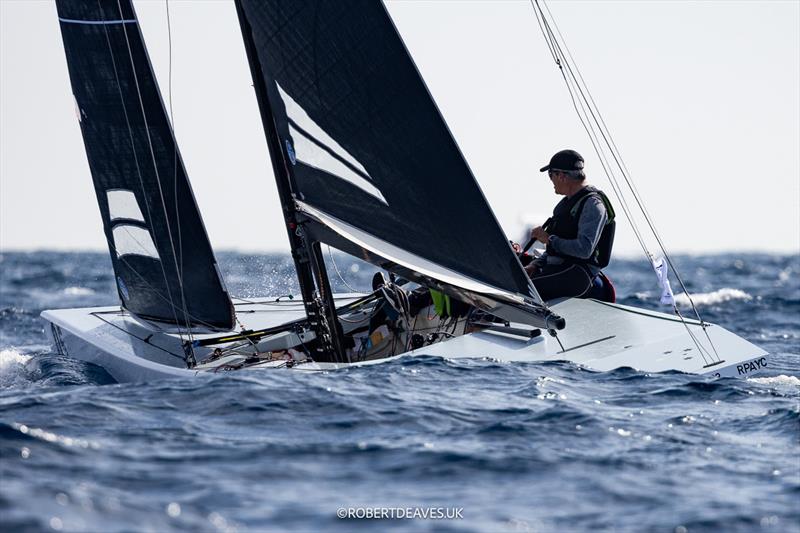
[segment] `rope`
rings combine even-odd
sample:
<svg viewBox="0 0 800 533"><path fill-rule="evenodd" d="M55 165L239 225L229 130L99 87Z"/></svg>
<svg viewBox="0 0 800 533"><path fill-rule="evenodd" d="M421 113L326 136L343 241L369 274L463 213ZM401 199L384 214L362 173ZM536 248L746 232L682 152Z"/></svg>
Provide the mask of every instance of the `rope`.
<svg viewBox="0 0 800 533"><path fill-rule="evenodd" d="M616 197L619 201L625 215L638 241L649 261L653 264L654 259L643 238L621 187L617 181L613 169L600 145L600 140L595 130L596 118L572 72L569 62L564 61L570 75L568 79L562 64L563 53L543 13L540 14L543 20L539 21L539 15L537 11L537 21L548 43L549 48L567 86L570 97L579 119L588 135ZM674 311L680 319L688 334L698 350L706 365L710 364L706 357L706 352L681 315L676 306L672 306ZM575 95L576 88L583 98L580 102L580 110ZM595 121L594 125L589 119L590 112ZM705 330L704 322L700 320L701 324ZM560 339L556 336L557 340L561 346Z"/></svg>
<svg viewBox="0 0 800 533"><path fill-rule="evenodd" d="M586 93L591 103L590 110L595 109L597 117L592 114L603 137L610 149L611 154L618 166L640 209L669 265L687 297L698 320L705 326L705 322L701 318L692 298L679 273L672 262L664 244L646 207L625 163L621 156L600 112L587 88ZM571 71L570 64L573 64L583 87L587 86L572 56L548 6L543 0L545 7L563 44L571 63L567 63L567 68Z"/></svg>
<svg viewBox="0 0 800 533"><path fill-rule="evenodd" d="M161 182L154 148L153 146L137 73L126 26L122 24L122 27L125 38L135 86L147 138L150 153L162 208L165 219L165 223L171 251L181 294L182 306L187 332L191 331L191 324L188 317L188 313L180 270L168 212ZM195 363L193 352L188 353L190 366ZM122 16L122 10L120 0L116 0L121 18ZM170 300L172 300L171 290L167 281L167 290L169 294ZM175 316L176 324L180 323ZM163 261L160 261L163 270Z"/></svg>
<svg viewBox="0 0 800 533"><path fill-rule="evenodd" d="M149 203L147 200L141 169L138 159L131 123L121 86L117 64L110 38L107 25L103 24L104 33L111 59L121 103L127 126L131 147L131 151L133 156L142 195L149 220L152 220L152 216ZM170 307L173 313L176 324L180 326L171 293L168 288L169 286L168 280L163 263L159 261L161 268L163 278L168 291ZM105 21L103 9L100 0L97 1L98 8L101 20ZM132 271L144 280L144 277L132 268ZM111 238L110 241L116 254L116 248ZM118 2L120 13L122 13L121 7Z"/></svg>
<svg viewBox="0 0 800 533"><path fill-rule="evenodd" d="M580 110L572 86L564 71L554 36L542 13L542 21L539 20L540 12L534 7L538 23L553 57L566 84L574 108L582 125L587 132L593 147L599 158L604 171L608 178L616 198L618 199L625 215L631 225L637 239L645 254L650 255L625 198L615 178L612 170L605 156L599 146L599 142L590 122L588 125L584 117L585 109L582 101ZM532 5L534 0L530 0Z"/></svg>
<svg viewBox="0 0 800 533"><path fill-rule="evenodd" d="M149 342L150 336L143 338L136 335L130 331L118 325L113 322L102 317L100 313L94 312L96 313L91 313L94 317L109 325L130 336L149 345L150 346L185 362L185 355L181 354L177 354L170 351L155 344Z"/></svg>
<svg viewBox="0 0 800 533"><path fill-rule="evenodd" d="M175 217L178 222L177 227L178 249L180 253L178 273L177 273L183 306L184 316L185 320L188 314L183 281L183 271L184 265L183 261L182 230L180 222L180 208L178 198L178 151L177 140L175 136L175 125L173 109L172 82L172 43L171 24L169 4L169 0L165 0L166 17L168 38L168 89L169 111L169 121L172 129L173 149L173 190ZM187 331L190 342L193 342L193 335L190 327Z"/></svg>
<svg viewBox="0 0 800 533"><path fill-rule="evenodd" d="M687 297L718 362L720 358L707 330L707 324L703 321L695 304L683 280L675 266L650 216L604 120L572 56L549 8L544 0L542 1L555 30L555 34L544 11L539 4L539 0L530 0L538 24L553 58L561 73L580 121L588 135L605 173L642 249L652 265L655 257L649 250L635 220L633 213L614 171L614 167L606 154L607 149L618 170L666 260ZM707 364L705 351L679 311L676 304L673 308Z"/></svg>
<svg viewBox="0 0 800 533"><path fill-rule="evenodd" d="M177 309L174 305L171 300L161 294L158 288L154 286L140 273L129 263L124 259L125 255L119 255L118 259L130 269L132 273L136 275L153 293L167 304L172 306L173 312ZM217 330L217 327L190 314L188 315L194 322L207 327L212 330ZM181 335L180 328L180 323L178 322L176 316L176 325L179 329L179 336ZM113 251L118 254L116 247L112 245ZM180 338L183 342L183 337Z"/></svg>
<svg viewBox="0 0 800 533"><path fill-rule="evenodd" d="M340 272L336 263L333 256L330 245L327 245L328 252L330 259L339 278L342 282L352 293L367 294L362 291L359 291L351 287L345 280Z"/></svg>

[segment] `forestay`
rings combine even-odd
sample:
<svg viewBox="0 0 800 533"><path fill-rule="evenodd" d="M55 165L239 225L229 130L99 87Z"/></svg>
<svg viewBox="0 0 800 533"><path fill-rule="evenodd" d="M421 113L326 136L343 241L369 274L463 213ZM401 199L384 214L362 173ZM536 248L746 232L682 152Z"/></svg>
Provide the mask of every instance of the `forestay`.
<svg viewBox="0 0 800 533"><path fill-rule="evenodd" d="M230 329L234 322L233 308L224 285L184 169L130 0L104 0L96 3L79 0L56 0L57 8L76 107L122 303L127 310L141 317L193 327L200 326Z"/></svg>
<svg viewBox="0 0 800 533"><path fill-rule="evenodd" d="M319 231L314 237L341 247L343 239L359 247L368 261L390 249L395 250L390 259L409 270L429 272L434 279L471 291L480 285L478 292L519 296L518 301L539 302L536 294L447 127L381 1L349 1L337 2L240 0L240 18L246 43L256 52L254 74L261 76L274 124L264 123L277 132L279 154L298 208L331 231ZM446 281L436 276L437 270L451 273Z"/></svg>

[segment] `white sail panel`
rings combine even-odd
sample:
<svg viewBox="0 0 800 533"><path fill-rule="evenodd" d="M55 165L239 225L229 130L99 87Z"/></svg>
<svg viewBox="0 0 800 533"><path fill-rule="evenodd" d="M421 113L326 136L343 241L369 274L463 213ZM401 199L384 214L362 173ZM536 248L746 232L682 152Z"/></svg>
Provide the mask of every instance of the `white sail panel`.
<svg viewBox="0 0 800 533"><path fill-rule="evenodd" d="M114 247L117 257L125 255L139 255L159 260L159 256L155 244L149 231L139 226L124 224L119 224L114 226L112 231L114 243Z"/></svg>
<svg viewBox="0 0 800 533"><path fill-rule="evenodd" d="M276 82L278 90L286 108L289 121L289 130L293 140L293 148L296 159L347 181L386 204L386 200L380 190L369 180L358 173L369 176L362 164L358 161L308 116L307 112ZM348 163L355 169L348 167ZM302 132L297 129L302 128Z"/></svg>
<svg viewBox="0 0 800 533"><path fill-rule="evenodd" d="M111 221L122 219L133 220L144 223L145 220L135 195L132 191L123 189L111 189L106 192L109 210L109 217Z"/></svg>

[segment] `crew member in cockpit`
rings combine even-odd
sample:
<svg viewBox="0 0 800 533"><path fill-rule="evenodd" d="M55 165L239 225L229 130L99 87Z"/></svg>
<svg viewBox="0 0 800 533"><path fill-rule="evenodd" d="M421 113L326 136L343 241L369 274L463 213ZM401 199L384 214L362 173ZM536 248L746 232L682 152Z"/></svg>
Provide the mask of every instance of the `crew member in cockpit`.
<svg viewBox="0 0 800 533"><path fill-rule="evenodd" d="M545 252L538 258L528 264L525 269L543 300L550 300L561 297L592 297L613 302L613 287L601 271L609 262L613 245L615 225L613 208L607 196L600 190L588 184L584 170L584 158L575 150L562 150L553 156L548 165L541 168L541 172L547 172L556 194L565 196L555 207L551 218L544 225L531 229L531 238L546 244Z"/></svg>

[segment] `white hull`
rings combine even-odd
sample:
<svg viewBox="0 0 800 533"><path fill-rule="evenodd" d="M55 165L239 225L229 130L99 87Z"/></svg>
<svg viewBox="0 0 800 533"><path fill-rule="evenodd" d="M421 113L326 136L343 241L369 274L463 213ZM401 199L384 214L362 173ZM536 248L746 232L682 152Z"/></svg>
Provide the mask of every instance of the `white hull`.
<svg viewBox="0 0 800 533"><path fill-rule="evenodd" d="M689 327L697 340L707 353L704 359L683 323L671 315L597 301L572 299L555 304L552 309L567 320L567 326L555 339L547 334L532 338L491 331L473 332L411 351L402 355L428 355L449 358L490 358L502 361L570 361L598 371L607 371L622 367L629 367L646 372L678 371L715 377L748 376L764 370L769 362L765 351L716 325L709 325L706 330L716 349L717 357L701 327L693 321ZM220 369L210 364L199 370L186 368L180 336L132 317L116 307L43 311L42 316L50 325L46 329L56 352L101 366L118 382L140 381L193 375ZM304 314L302 302L279 302L266 298L236 305L238 319L249 329L267 328L302 318ZM327 370L349 365L307 362L293 367L298 370ZM249 368L259 370L285 365L280 362L266 362ZM343 305L354 301L354 295L339 295L337 305ZM357 362L351 365L377 364L397 357ZM211 353L206 347L198 353L198 361Z"/></svg>

